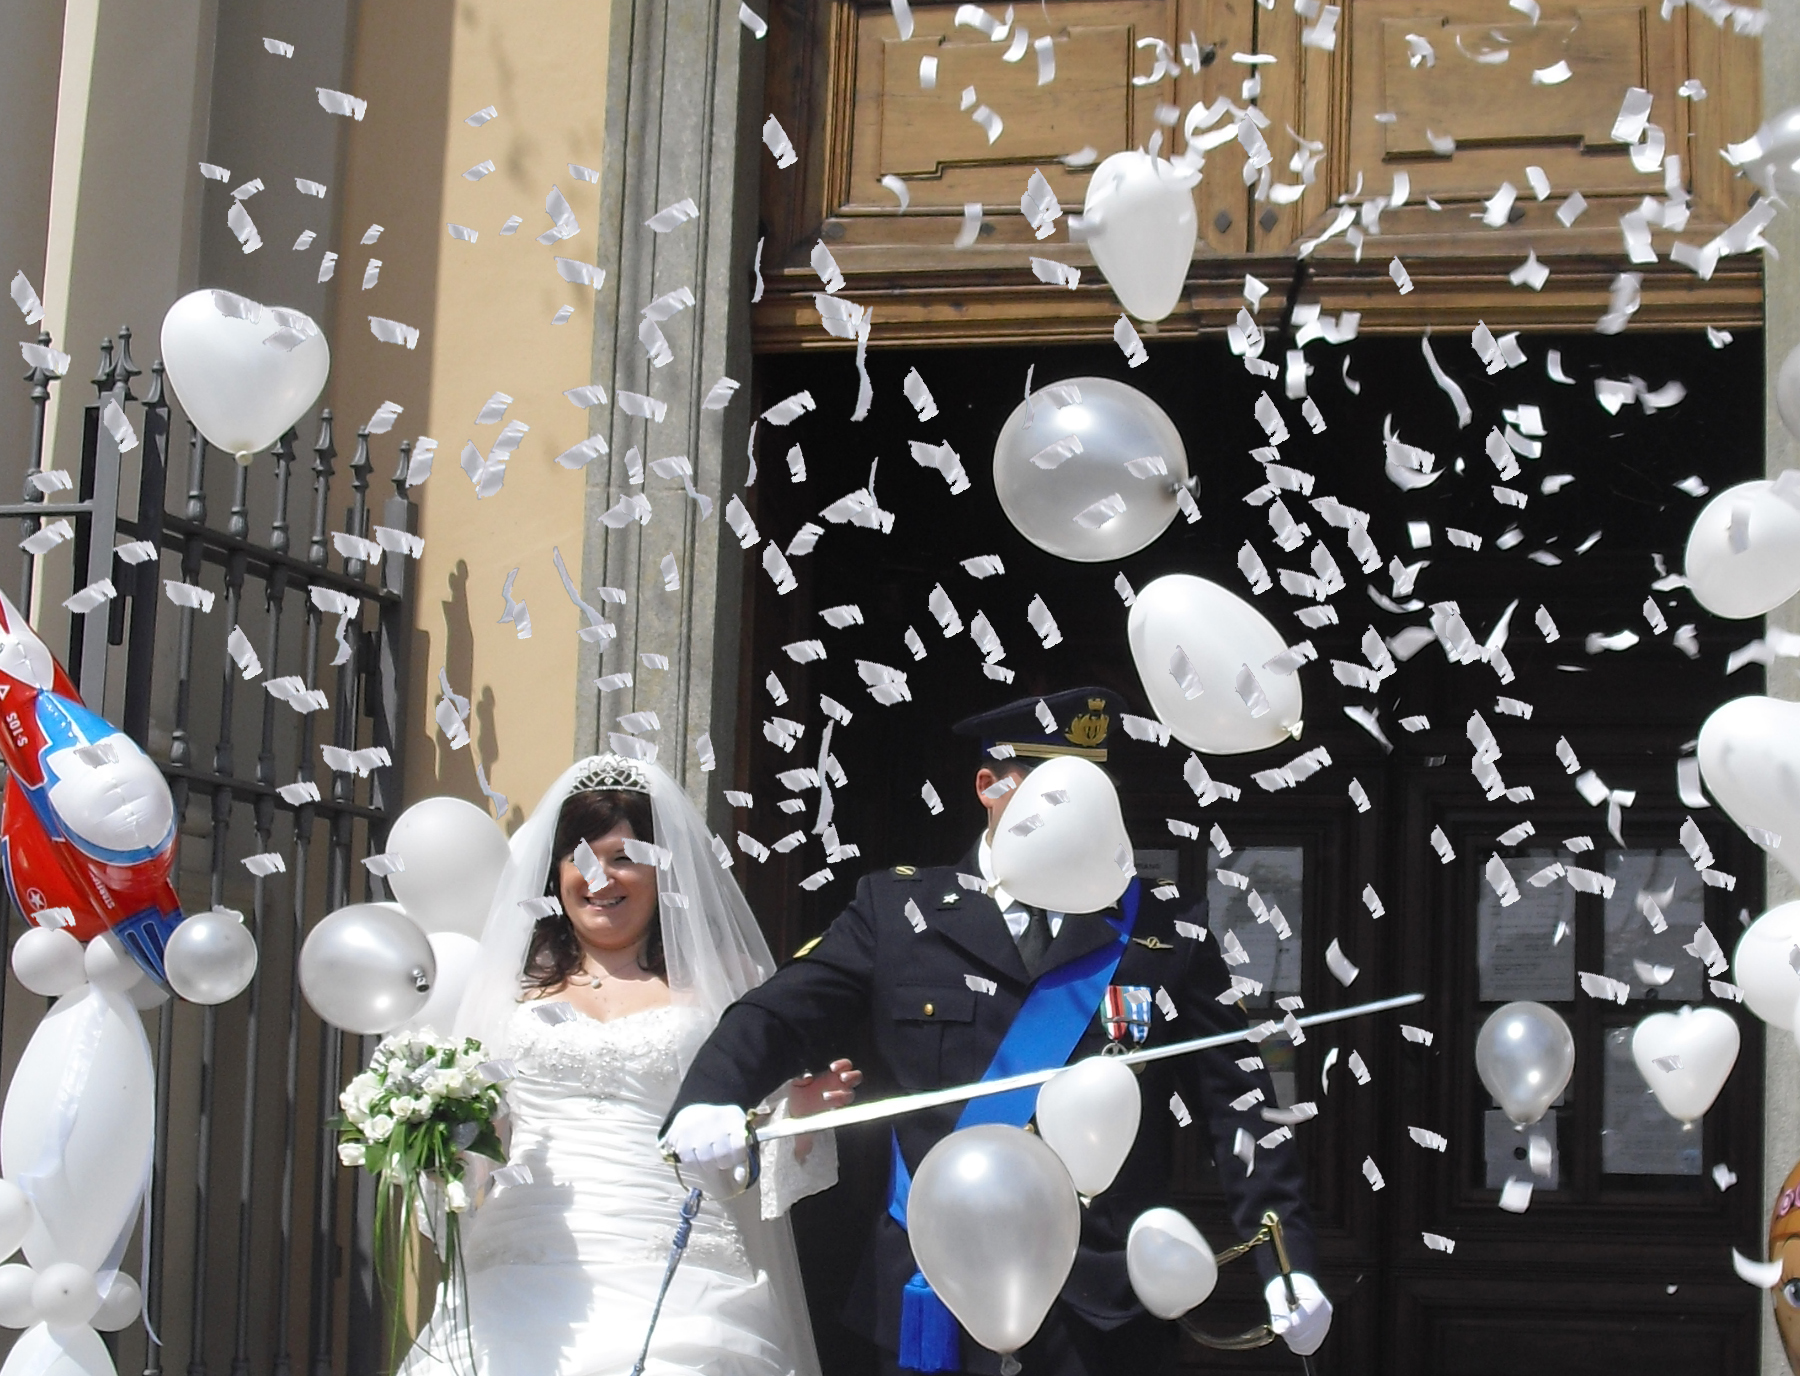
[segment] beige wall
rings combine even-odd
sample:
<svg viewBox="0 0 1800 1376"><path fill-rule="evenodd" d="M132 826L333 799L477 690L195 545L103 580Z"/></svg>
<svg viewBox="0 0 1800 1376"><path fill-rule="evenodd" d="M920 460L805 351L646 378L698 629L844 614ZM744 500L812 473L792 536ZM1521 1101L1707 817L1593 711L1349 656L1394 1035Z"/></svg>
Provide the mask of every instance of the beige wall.
<svg viewBox="0 0 1800 1376"><path fill-rule="evenodd" d="M333 400L344 425L338 445L347 454L355 428L386 398L408 408L394 434L378 445L378 477L390 472L396 440L427 433L441 444L432 479L415 493L426 550L416 569L416 636L411 664L414 734L406 743L406 795L452 792L480 801L472 760L479 757L493 787L509 796L515 822L573 756L579 614L567 599L550 560L555 545L576 578L582 569L584 476L556 465L553 458L588 435L588 418L560 394L590 381L594 292L563 282L552 265L555 255L595 260L599 187L573 178L567 164L600 166L606 92L608 9L585 0L463 0L451 3L364 3L359 19L349 89L371 101L365 123L351 128L340 222ZM532 427L510 463L503 491L479 502L457 459L466 440L487 451L502 427L473 424L482 404L497 390L516 398L507 415ZM432 724L439 668L448 666L452 688L474 701L473 747L452 753ZM546 193L553 182L563 190L583 228L553 248L540 245ZM498 622L504 577L518 566L515 595L529 604L533 633L526 641ZM375 341L366 323L370 314L395 318L423 331L415 353ZM363 265L372 254L384 264L378 287L362 292ZM462 118L492 103L500 116L477 130ZM449 239L447 221L478 229L474 245ZM497 170L477 183L463 179L463 171L488 158ZM374 249L357 242L371 221L387 227ZM515 236L501 237L501 223L516 213L525 221ZM564 303L576 307L568 324L549 323Z"/></svg>

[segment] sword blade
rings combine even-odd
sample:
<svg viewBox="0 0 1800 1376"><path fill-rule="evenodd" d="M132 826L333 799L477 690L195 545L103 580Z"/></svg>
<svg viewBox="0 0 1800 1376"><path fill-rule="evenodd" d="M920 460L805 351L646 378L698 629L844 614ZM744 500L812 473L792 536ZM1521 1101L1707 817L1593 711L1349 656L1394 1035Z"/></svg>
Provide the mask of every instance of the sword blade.
<svg viewBox="0 0 1800 1376"><path fill-rule="evenodd" d="M868 1102L800 1118L787 1119L755 1130L758 1139L764 1141L782 1139L831 1129L881 1121L937 1107L1041 1085L1068 1067L1059 1066L1049 1069ZM1251 1039L1252 1027L1246 1029L1128 1053L1115 1057L1121 1064L1131 1065L1166 1059ZM1423 1002L1425 994L1413 993L1314 1014L1295 1020L1304 1029L1384 1012Z"/></svg>

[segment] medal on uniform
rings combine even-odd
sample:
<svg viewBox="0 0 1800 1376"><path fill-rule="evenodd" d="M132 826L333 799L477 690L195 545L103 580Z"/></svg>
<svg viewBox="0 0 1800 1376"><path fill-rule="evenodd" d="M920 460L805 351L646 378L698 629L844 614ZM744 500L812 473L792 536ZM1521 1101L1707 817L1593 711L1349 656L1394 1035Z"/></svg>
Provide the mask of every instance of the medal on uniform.
<svg viewBox="0 0 1800 1376"><path fill-rule="evenodd" d="M1152 990L1144 986L1109 985L1105 993L1098 1015L1110 1040L1106 1050L1115 1054L1144 1043L1151 1025L1153 1002Z"/></svg>

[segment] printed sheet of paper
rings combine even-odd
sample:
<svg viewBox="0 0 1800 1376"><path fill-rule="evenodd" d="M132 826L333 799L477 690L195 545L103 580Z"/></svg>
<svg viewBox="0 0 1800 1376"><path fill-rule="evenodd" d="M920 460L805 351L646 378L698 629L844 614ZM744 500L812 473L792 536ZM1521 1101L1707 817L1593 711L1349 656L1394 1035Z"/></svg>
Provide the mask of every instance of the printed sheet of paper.
<svg viewBox="0 0 1800 1376"><path fill-rule="evenodd" d="M1520 895L1519 901L1505 907L1485 879L1480 886L1477 916L1478 938L1479 999L1484 1003L1502 1003L1520 999L1544 1002L1568 1001L1575 997L1575 938L1576 894L1562 881L1539 888L1526 882L1555 858L1547 851L1504 859ZM1559 923L1567 925L1567 934L1557 943L1555 936Z"/></svg>
<svg viewBox="0 0 1800 1376"><path fill-rule="evenodd" d="M1655 850L1607 850L1604 872L1616 881L1613 896L1605 901L1605 975L1631 984L1631 998L1675 1001L1702 998L1706 971L1681 948L1691 942L1705 915L1705 886L1689 856L1679 848ZM1648 985L1634 961L1653 968L1674 970L1661 986ZM1667 930L1656 934L1645 907L1660 913Z"/></svg>

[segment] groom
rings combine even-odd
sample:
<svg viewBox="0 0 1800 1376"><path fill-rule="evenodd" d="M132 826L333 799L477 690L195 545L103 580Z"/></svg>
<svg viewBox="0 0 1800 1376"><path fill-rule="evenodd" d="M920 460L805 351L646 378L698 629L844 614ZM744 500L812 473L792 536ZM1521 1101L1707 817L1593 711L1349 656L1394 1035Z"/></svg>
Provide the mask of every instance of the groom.
<svg viewBox="0 0 1800 1376"><path fill-rule="evenodd" d="M1026 907L994 882L990 846L1016 786L1036 764L1062 754L1103 762L1123 703L1109 691L1093 687L1030 699L960 722L954 730L983 740L974 786L989 824L958 867L899 866L863 877L852 902L816 943L729 1009L696 1057L676 1099L664 1142L684 1160L727 1166L745 1160L745 1110L867 1029L885 1077L908 1094L982 1079L1016 1019L1035 1029L1058 1015L1031 993L1085 958L1083 989L1097 993L1085 1022L1048 1035L1080 1060L1119 1040L1127 1050L1244 1028L1243 1012L1218 997L1231 983L1217 945L1134 882L1113 910L1067 915ZM1293 1313L1270 1247L1257 1248L1274 1328L1297 1353L1310 1354L1324 1340L1332 1310L1310 1275L1314 1251L1297 1148L1291 1140L1257 1146L1275 1130L1259 1111L1277 1102L1270 1079L1248 1042L1141 1066L1143 1127L1114 1184L1083 1210L1080 1250L1066 1284L1035 1339L1019 1355L1030 1376L1151 1376L1174 1367L1175 1329L1146 1315L1128 1284L1123 1246L1134 1218L1166 1200L1171 1170L1166 1112L1206 1123L1234 1223L1247 1238L1270 1209L1283 1220L1299 1304ZM889 1207L877 1220L846 1319L881 1349L884 1373L915 1370L998 1373L1000 1359L966 1336L936 1354L902 1342L903 1310L937 1302L918 1275L905 1229L905 1191L928 1150L957 1126L962 1106L952 1105L894 1119Z"/></svg>

